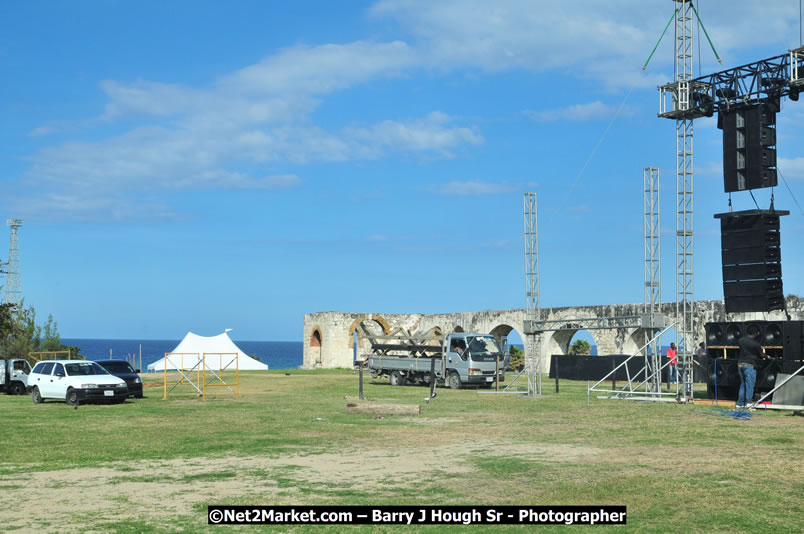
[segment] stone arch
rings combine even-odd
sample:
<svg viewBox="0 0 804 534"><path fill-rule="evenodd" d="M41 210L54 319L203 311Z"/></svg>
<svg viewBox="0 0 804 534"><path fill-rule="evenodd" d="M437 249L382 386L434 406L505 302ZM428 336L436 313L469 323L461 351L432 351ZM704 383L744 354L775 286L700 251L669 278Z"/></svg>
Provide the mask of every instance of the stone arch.
<svg viewBox="0 0 804 534"><path fill-rule="evenodd" d="M515 332L519 337L524 345L525 341L525 336L518 330L512 326L505 323L501 323L491 329L489 333L497 339L502 347L502 340L508 337L511 332Z"/></svg>
<svg viewBox="0 0 804 534"><path fill-rule="evenodd" d="M353 337L356 330L357 332L359 341L365 337L361 327L365 322L374 322L380 325L382 329L382 335L388 335L391 329L390 325L382 316L370 314L361 316L355 319L347 330L347 347L352 349Z"/></svg>
<svg viewBox="0 0 804 534"><path fill-rule="evenodd" d="M464 329L459 325L457 325L453 328L452 332L455 333L464 333Z"/></svg>
<svg viewBox="0 0 804 534"><path fill-rule="evenodd" d="M370 335L389 335L391 328L388 322L382 316L370 314L362 316L355 319L348 329L347 346L352 353L350 360L362 360L371 350L369 339Z"/></svg>
<svg viewBox="0 0 804 534"><path fill-rule="evenodd" d="M322 338L320 328L319 326L315 326L311 335L310 340L310 347L321 347L322 343Z"/></svg>
<svg viewBox="0 0 804 534"><path fill-rule="evenodd" d="M593 330L589 330L582 325L578 324L566 325L567 330L561 330L545 333L546 335L543 345L546 351L544 355L549 360L550 356L555 355L566 355L569 353L570 343L574 336L581 330L586 330L594 340L594 344L600 347L600 343L598 338L595 334Z"/></svg>
<svg viewBox="0 0 804 534"><path fill-rule="evenodd" d="M500 338L506 337L514 328L509 325L505 324L500 324L492 329L489 333L495 337Z"/></svg>
<svg viewBox="0 0 804 534"><path fill-rule="evenodd" d="M308 350L310 355L310 359L315 367L321 367L322 363L321 357L322 353L322 339L323 339L320 326L316 325L313 328L309 341Z"/></svg>
<svg viewBox="0 0 804 534"><path fill-rule="evenodd" d="M525 349L526 337L518 330L510 325L505 323L501 323L491 329L489 333L496 338L502 350L503 346L503 341L505 338L508 342L508 349L510 352L512 359L514 352L510 347L514 344L511 340L507 339L509 335L513 332L519 336L522 346L523 352Z"/></svg>
<svg viewBox="0 0 804 534"><path fill-rule="evenodd" d="M642 328L634 328L629 334L624 345L623 352L625 354L633 355L637 353L639 349L645 346L648 340L646 337L646 329Z"/></svg>

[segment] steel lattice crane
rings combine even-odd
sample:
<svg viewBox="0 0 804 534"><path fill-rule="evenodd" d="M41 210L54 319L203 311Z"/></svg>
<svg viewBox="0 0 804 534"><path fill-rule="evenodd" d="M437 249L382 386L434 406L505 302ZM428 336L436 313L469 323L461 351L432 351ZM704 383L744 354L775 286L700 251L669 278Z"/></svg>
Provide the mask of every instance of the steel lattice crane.
<svg viewBox="0 0 804 534"><path fill-rule="evenodd" d="M9 255L4 299L4 303L18 305L21 301L22 297L20 275L19 249L18 232L19 228L23 226L23 221L19 219L8 219L7 224L10 228Z"/></svg>

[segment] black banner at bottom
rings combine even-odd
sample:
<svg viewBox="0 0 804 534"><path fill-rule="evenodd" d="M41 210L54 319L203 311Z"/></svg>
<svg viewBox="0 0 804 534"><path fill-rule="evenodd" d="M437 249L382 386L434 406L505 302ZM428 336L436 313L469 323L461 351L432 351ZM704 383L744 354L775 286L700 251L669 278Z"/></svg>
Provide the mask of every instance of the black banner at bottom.
<svg viewBox="0 0 804 534"><path fill-rule="evenodd" d="M209 505L208 510L208 524L232 525L255 524L292 524L307 525L311 524L396 525L400 524L417 525L475 524L480 525L563 525L626 524L626 506L620 506L225 506Z"/></svg>

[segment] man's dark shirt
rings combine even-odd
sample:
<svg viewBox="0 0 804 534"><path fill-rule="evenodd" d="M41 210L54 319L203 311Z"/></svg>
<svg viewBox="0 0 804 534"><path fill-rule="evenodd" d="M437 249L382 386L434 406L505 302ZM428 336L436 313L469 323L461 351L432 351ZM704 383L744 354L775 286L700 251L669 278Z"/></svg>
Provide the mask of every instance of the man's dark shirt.
<svg viewBox="0 0 804 534"><path fill-rule="evenodd" d="M756 339L749 336L744 336L738 340L739 352L738 363L744 363L756 366L759 358L761 358L762 350L760 343Z"/></svg>

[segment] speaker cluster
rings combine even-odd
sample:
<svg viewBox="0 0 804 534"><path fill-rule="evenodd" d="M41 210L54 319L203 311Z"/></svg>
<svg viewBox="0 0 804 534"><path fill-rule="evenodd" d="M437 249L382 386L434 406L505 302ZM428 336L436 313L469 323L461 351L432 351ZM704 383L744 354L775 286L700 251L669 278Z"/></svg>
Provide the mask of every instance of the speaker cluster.
<svg viewBox="0 0 804 534"><path fill-rule="evenodd" d="M716 214L721 224L721 247L724 301L726 313L761 311L783 310L785 303L782 280L780 238L780 217L790 213L786 211L765 210L749 210L745 211Z"/></svg>
<svg viewBox="0 0 804 534"><path fill-rule="evenodd" d="M762 346L771 347L783 347L785 338L785 329L790 322L782 321L747 321L743 322L713 322L705 325L707 347L716 347L737 346L739 339L745 335L758 334L758 340ZM800 321L795 321L791 323L800 323Z"/></svg>

